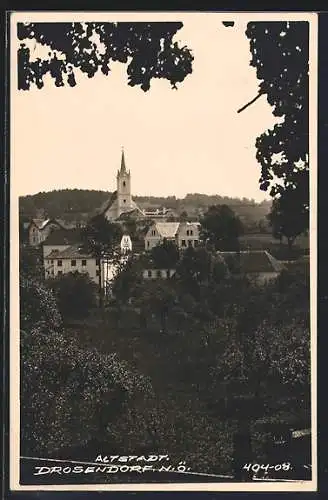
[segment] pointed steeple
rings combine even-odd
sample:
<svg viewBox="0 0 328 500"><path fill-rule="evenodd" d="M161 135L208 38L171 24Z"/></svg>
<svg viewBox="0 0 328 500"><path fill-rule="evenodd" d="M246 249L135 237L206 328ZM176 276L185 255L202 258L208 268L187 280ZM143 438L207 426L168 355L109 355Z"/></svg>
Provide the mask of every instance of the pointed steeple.
<svg viewBox="0 0 328 500"><path fill-rule="evenodd" d="M124 149L122 146L121 164L120 172L121 174L123 173L127 173L125 162Z"/></svg>

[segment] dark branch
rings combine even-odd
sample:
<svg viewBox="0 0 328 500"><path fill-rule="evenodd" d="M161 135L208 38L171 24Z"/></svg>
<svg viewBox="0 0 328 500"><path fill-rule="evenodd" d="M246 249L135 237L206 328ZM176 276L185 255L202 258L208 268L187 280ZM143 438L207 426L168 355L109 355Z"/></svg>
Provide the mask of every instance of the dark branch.
<svg viewBox="0 0 328 500"><path fill-rule="evenodd" d="M263 91L259 91L258 95L242 107L236 112L239 113L246 109L248 107L261 97L261 94L262 96L264 92Z"/></svg>

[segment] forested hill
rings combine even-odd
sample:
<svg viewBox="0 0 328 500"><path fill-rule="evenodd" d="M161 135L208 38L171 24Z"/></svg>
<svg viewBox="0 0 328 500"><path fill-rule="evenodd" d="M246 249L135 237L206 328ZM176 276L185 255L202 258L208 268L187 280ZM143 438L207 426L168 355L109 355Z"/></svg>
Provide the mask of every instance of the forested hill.
<svg viewBox="0 0 328 500"><path fill-rule="evenodd" d="M66 189L62 190L56 190L49 192L42 192L32 195L20 197L19 204L20 216L25 219L44 216L77 221L85 220L97 211L109 197L111 193L107 191L88 190L76 189ZM255 222L263 219L270 210L271 202L265 201L261 203L257 203L253 200L242 198L234 198L224 197L217 195L210 195L196 193L192 194L187 194L185 198L179 199L174 196L164 197L142 196L135 196L134 198L141 208L146 208L150 209L160 207L164 207L172 209L178 215L186 211L189 216L196 216L210 205L219 204L227 204L244 219Z"/></svg>

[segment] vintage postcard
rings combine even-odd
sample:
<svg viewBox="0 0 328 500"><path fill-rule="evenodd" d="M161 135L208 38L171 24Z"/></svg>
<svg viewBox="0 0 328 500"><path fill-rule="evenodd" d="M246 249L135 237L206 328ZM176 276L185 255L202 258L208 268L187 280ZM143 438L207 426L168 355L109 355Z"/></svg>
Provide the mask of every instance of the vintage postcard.
<svg viewBox="0 0 328 500"><path fill-rule="evenodd" d="M316 373L317 99L317 15L312 13L161 12L12 12L10 16L10 481L11 490L65 490L316 491L317 485Z"/></svg>

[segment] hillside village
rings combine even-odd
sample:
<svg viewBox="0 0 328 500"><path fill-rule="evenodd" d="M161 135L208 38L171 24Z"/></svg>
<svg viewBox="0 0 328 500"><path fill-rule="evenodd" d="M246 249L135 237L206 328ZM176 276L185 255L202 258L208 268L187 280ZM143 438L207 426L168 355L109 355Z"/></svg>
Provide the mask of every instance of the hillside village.
<svg viewBox="0 0 328 500"><path fill-rule="evenodd" d="M152 210L145 210L138 205L132 196L131 179L131 172L127 169L124 152L122 149L121 164L116 177L116 189L96 212L102 216L108 221L119 226L122 234L121 239L116 249L122 260L127 259L127 255L149 255L156 246L161 245L165 242L174 243L180 252L190 248L206 247L206 241L201 240L201 225L199 220L177 220L174 216L174 211L163 207ZM35 218L24 224L25 235L25 242L28 246L42 249L42 262L45 278L53 278L72 272L80 272L88 274L92 281L105 291L110 288L110 282L114 276L115 265L109 262L108 255L95 255L82 249L82 234L86 224L68 222L58 218L39 219ZM263 281L276 277L284 266L264 247L257 249L238 249L238 251L217 251L216 254L224 261L238 258L240 272L257 278ZM150 259L143 259L144 265L142 275L144 279L172 278L176 271L171 264L170 269L161 268Z"/></svg>
<svg viewBox="0 0 328 500"><path fill-rule="evenodd" d="M23 452L28 456L51 453L52 457L66 455L78 460L88 460L104 445L124 453L132 440L135 453L167 451L178 460L183 455L194 468L203 459L202 472L218 471L230 477L243 477L238 462L248 460L252 448L267 460L274 452L278 462L284 461L287 453L303 463L310 463L309 356L308 240L299 241L292 252L267 232L247 233L241 220L227 204L209 206L199 217L177 214L164 206L145 210L132 195L132 172L127 167L123 150L116 177L116 189L85 222L68 221L60 217L34 218L21 224L21 260L20 267L22 350L28 375L22 405L24 415L22 436ZM69 394L68 409L72 418L85 419L81 436L75 434L62 407L49 402L49 395L42 396L39 407L29 398L31 383L37 393L41 392L32 368L42 359L43 351L47 353L48 382L60 394ZM107 396L108 405L97 400L85 379L91 374L93 387ZM274 444L276 432L290 435L289 448ZM141 399L129 400L128 387L141 388ZM84 391L71 392L69 378L76 377ZM123 402L117 418L111 412L118 393ZM301 464L294 467L296 477L307 477ZM49 419L44 419L44 407L54 412ZM114 419L116 428L108 426L108 419ZM64 422L61 432L58 436L58 422ZM129 430L128 441L124 441L127 425ZM36 426L39 432L31 434L30 429ZM112 359L119 360L117 365L112 365ZM271 436L267 445L268 427ZM86 397L89 406L85 412Z"/></svg>

